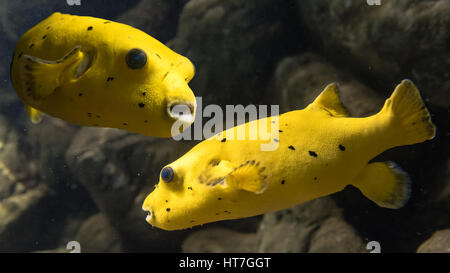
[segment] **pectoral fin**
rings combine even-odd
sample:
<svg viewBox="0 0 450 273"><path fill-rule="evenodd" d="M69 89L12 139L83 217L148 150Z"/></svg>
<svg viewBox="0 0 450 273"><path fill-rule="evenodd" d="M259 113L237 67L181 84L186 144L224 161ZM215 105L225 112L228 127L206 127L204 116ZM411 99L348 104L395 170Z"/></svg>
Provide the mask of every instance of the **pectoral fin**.
<svg viewBox="0 0 450 273"><path fill-rule="evenodd" d="M264 172L266 168L260 165L260 163L254 160L244 162L239 166L233 167L236 165L227 160L213 161L209 163L209 167L198 178L201 184L208 186L227 185L239 189L259 194L263 193L267 188L269 184L267 180L267 176Z"/></svg>
<svg viewBox="0 0 450 273"><path fill-rule="evenodd" d="M325 88L321 93L314 101L310 106L311 108L327 111L330 115L338 117L345 117L350 115L348 111L341 101L339 97L339 90L338 86L334 83L333 83L326 86Z"/></svg>
<svg viewBox="0 0 450 273"><path fill-rule="evenodd" d="M53 93L59 86L72 79L79 77L80 71L80 66L85 71L88 66L85 62L88 62L86 54L80 51L80 47L76 46L72 50L59 60L53 61L44 60L36 57L24 54L18 62L18 72L26 95L37 102Z"/></svg>
<svg viewBox="0 0 450 273"><path fill-rule="evenodd" d="M227 175L225 179L226 183L233 187L252 192L256 194L260 194L264 192L267 188L269 184L267 180L267 177L264 173L265 167L259 166L259 162L252 161L248 161L242 164L238 167L234 169L231 173Z"/></svg>

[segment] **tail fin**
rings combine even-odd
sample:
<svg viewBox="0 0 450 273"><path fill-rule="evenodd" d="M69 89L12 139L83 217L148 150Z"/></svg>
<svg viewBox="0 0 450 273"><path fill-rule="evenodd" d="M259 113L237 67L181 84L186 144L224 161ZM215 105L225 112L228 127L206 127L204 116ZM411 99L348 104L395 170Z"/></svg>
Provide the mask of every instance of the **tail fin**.
<svg viewBox="0 0 450 273"><path fill-rule="evenodd" d="M403 80L395 89L393 93L389 99L387 99L380 113L386 114L391 118L392 123L399 135L398 136L402 141L402 145L408 145L422 142L434 138L436 133L436 129L434 125L431 121L430 115L422 99L418 90L410 80Z"/></svg>
<svg viewBox="0 0 450 273"><path fill-rule="evenodd" d="M393 162L376 162L368 164L359 176L355 180L353 184L360 189L364 196L371 200L381 207L396 209L400 208L405 205L409 199L411 190L410 180L406 172L405 172Z"/></svg>

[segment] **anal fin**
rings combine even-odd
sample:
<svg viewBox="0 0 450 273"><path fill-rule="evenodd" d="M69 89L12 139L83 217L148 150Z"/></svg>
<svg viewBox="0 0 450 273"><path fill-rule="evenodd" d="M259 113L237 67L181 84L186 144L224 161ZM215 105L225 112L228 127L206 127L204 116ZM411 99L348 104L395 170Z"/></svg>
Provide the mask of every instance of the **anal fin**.
<svg viewBox="0 0 450 273"><path fill-rule="evenodd" d="M396 209L400 208L405 205L408 200L409 200L411 188L410 184L410 180L406 172L405 172L393 162L378 162L374 163L368 164L352 184L360 189L364 196L371 200L381 207Z"/></svg>

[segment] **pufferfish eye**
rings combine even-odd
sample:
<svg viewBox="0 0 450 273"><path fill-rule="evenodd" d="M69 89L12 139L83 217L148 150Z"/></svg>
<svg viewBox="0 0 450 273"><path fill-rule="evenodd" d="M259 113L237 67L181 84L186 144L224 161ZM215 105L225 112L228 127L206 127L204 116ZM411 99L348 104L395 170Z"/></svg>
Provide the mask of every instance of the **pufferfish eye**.
<svg viewBox="0 0 450 273"><path fill-rule="evenodd" d="M172 181L172 180L174 176L174 172L172 168L170 167L164 167L161 172L161 177L163 181L167 183Z"/></svg>
<svg viewBox="0 0 450 273"><path fill-rule="evenodd" d="M134 48L136 49L132 49L127 53L126 58L126 62L128 66L132 69L138 69L142 67L146 64L147 60L147 57L144 51L140 49Z"/></svg>

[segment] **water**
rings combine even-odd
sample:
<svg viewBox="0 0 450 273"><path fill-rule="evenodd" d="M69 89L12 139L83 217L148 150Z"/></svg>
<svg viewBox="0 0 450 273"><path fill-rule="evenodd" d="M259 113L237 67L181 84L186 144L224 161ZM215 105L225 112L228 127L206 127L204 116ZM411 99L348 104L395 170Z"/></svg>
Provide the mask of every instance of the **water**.
<svg viewBox="0 0 450 273"><path fill-rule="evenodd" d="M4 61L0 68L0 212L0 252L322 252L449 252L450 244L449 124L450 52L448 45L450 4L446 1L338 1L212 0L140 0L118 1L19 1L1 0L0 11L0 55ZM177 141L170 138L156 138L117 129L80 126L46 115L40 124L32 124L10 81L9 64L19 38L30 28L57 11L77 15L87 15L127 24L144 31L191 60L197 71L189 85L197 97L201 97L203 106L216 105L225 110L226 105L278 105L281 113L304 108L331 82L337 82L341 90L341 98L353 117L368 116L377 113L396 85L406 78L411 79L418 88L437 128L436 138L423 143L391 149L377 156L373 161L394 161L408 173L412 182L412 196L403 208L396 210L381 208L363 196L357 188L349 186L340 192L281 211L247 218L210 223L180 231L165 231L145 223L147 213L142 210L142 203L159 179L161 169L187 152L198 143L198 139ZM203 125L210 119L204 114Z"/></svg>

